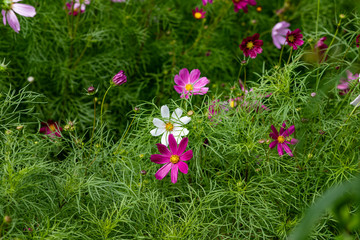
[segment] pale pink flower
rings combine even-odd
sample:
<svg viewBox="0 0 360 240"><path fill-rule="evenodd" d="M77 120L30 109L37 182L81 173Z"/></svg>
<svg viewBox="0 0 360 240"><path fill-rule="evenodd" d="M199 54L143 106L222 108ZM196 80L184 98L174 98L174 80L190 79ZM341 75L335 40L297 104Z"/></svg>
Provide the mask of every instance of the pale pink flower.
<svg viewBox="0 0 360 240"><path fill-rule="evenodd" d="M85 12L86 6L90 4L90 0L75 0L75 4L74 1L70 1L69 3L66 3L66 6L68 10L69 14L69 15L73 15L75 16L79 14L79 12L81 13Z"/></svg>
<svg viewBox="0 0 360 240"><path fill-rule="evenodd" d="M291 24L285 21L283 21L278 23L272 28L272 37L274 45L279 49L281 49L281 45L284 45L286 41L286 35L289 30L290 32L290 29L288 28L290 25Z"/></svg>
<svg viewBox="0 0 360 240"><path fill-rule="evenodd" d="M200 70L196 69L192 70L190 74L189 73L188 69L184 68L180 70L179 75L174 76L174 80L177 85L174 86L174 88L181 96L179 97L188 99L190 95L203 95L207 93L209 88L204 86L211 82L205 77L200 78L200 74L201 74Z"/></svg>
<svg viewBox="0 0 360 240"><path fill-rule="evenodd" d="M202 0L202 2L204 6L208 3L212 4L213 2L213 0Z"/></svg>
<svg viewBox="0 0 360 240"><path fill-rule="evenodd" d="M15 13L25 17L33 17L36 15L36 11L34 7L26 4L17 3L23 0L7 0L9 1L5 1L5 4L6 9L2 9L1 14L2 12L4 26L8 21L8 23L13 30L18 33L20 30L20 24L18 19ZM6 5L7 2L8 5Z"/></svg>

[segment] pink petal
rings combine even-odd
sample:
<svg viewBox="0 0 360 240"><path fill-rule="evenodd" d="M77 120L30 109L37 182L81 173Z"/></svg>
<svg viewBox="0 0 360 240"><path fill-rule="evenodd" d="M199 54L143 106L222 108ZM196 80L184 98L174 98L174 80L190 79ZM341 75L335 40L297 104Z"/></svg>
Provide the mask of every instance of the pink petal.
<svg viewBox="0 0 360 240"><path fill-rule="evenodd" d="M3 22L5 26L6 24L6 12L7 11L3 10L1 12L3 16Z"/></svg>
<svg viewBox="0 0 360 240"><path fill-rule="evenodd" d="M282 126L280 130L279 135L283 135L284 131L286 127L286 123L284 122L282 125Z"/></svg>
<svg viewBox="0 0 360 240"><path fill-rule="evenodd" d="M151 154L150 160L155 163L159 164L163 164L171 162L170 161L170 156L168 156L157 154L153 154L152 156Z"/></svg>
<svg viewBox="0 0 360 240"><path fill-rule="evenodd" d="M12 10L10 10L6 13L6 17L8 22L10 26L14 31L18 33L20 30L20 25L18 19L15 14Z"/></svg>
<svg viewBox="0 0 360 240"><path fill-rule="evenodd" d="M173 134L170 134L168 138L169 145L171 153L175 155L177 155L177 143Z"/></svg>
<svg viewBox="0 0 360 240"><path fill-rule="evenodd" d="M272 142L269 144L269 146L272 150L278 143L278 141L276 140Z"/></svg>
<svg viewBox="0 0 360 240"><path fill-rule="evenodd" d="M177 93L181 94L185 92L185 88L175 85L174 88L175 89Z"/></svg>
<svg viewBox="0 0 360 240"><path fill-rule="evenodd" d="M282 145L284 144L279 143L277 148L278 152L278 153L281 157L284 153L283 152Z"/></svg>
<svg viewBox="0 0 360 240"><path fill-rule="evenodd" d="M184 154L183 153L186 149L188 142L188 138L183 138L179 144L177 152L177 156L178 155Z"/></svg>
<svg viewBox="0 0 360 240"><path fill-rule="evenodd" d="M195 69L191 71L190 76L190 83L192 83L192 84L196 82L196 80L198 80L200 76L201 72L199 71L201 70Z"/></svg>
<svg viewBox="0 0 360 240"><path fill-rule="evenodd" d="M276 134L276 139L279 135L277 129L272 125L271 124L271 128L274 134Z"/></svg>
<svg viewBox="0 0 360 240"><path fill-rule="evenodd" d="M156 144L158 149L160 153L166 156L170 156L171 154L171 153L167 147L164 145L159 143L157 144Z"/></svg>
<svg viewBox="0 0 360 240"><path fill-rule="evenodd" d="M180 161L187 161L193 158L193 151L191 150L189 150L187 151L181 155L180 156Z"/></svg>
<svg viewBox="0 0 360 240"><path fill-rule="evenodd" d="M284 149L286 153L288 153L289 156L293 157L292 151L291 150L287 144L283 143L282 146Z"/></svg>
<svg viewBox="0 0 360 240"><path fill-rule="evenodd" d="M285 131L283 135L286 137L287 137L293 134L295 130L295 126L293 125L291 126Z"/></svg>
<svg viewBox="0 0 360 240"><path fill-rule="evenodd" d="M179 161L177 165L178 165L179 170L184 174L187 174L188 172L188 165L185 163L181 161Z"/></svg>
<svg viewBox="0 0 360 240"><path fill-rule="evenodd" d="M272 138L272 139L277 140L277 138L278 136L274 133L273 132L268 135Z"/></svg>
<svg viewBox="0 0 360 240"><path fill-rule="evenodd" d="M175 183L177 182L178 174L178 164L174 164L172 167L171 172L171 179L172 183L176 184Z"/></svg>
<svg viewBox="0 0 360 240"><path fill-rule="evenodd" d="M159 180L161 180L167 175L170 170L172 166L172 165L170 162L166 164L159 169L155 175L155 178Z"/></svg>
<svg viewBox="0 0 360 240"><path fill-rule="evenodd" d="M299 142L298 141L298 140L294 138L292 138L290 144L294 144L293 145Z"/></svg>
<svg viewBox="0 0 360 240"><path fill-rule="evenodd" d="M181 69L179 73L180 77L183 81L185 84L189 83L189 73L188 69L184 68L182 69Z"/></svg>
<svg viewBox="0 0 360 240"><path fill-rule="evenodd" d="M36 11L34 7L26 4L16 3L12 5L12 8L13 10L20 15L24 16L25 17L34 17L36 15Z"/></svg>
<svg viewBox="0 0 360 240"><path fill-rule="evenodd" d="M193 84L194 88L198 88L203 87L209 83L211 82L205 77L203 77L201 78Z"/></svg>
<svg viewBox="0 0 360 240"><path fill-rule="evenodd" d="M183 87L185 86L185 84L179 75L175 75L174 80L175 83L180 86Z"/></svg>

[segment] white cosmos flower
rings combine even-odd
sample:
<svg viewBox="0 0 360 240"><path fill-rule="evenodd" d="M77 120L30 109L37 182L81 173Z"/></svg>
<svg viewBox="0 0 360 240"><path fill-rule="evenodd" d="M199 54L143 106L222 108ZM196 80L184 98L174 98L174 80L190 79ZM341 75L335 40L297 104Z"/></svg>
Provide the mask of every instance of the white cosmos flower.
<svg viewBox="0 0 360 240"><path fill-rule="evenodd" d="M175 109L170 118L170 115L169 108L165 105L161 107L161 112L162 120L158 118L154 118L153 120L153 124L157 127L149 132L154 136L158 136L162 135L161 142L163 144L167 146L168 146L168 138L169 134L173 134L178 144L182 140L182 136L186 136L189 132L188 129L184 128L183 125L185 125L190 122L191 118L187 116L181 117L181 116L183 112L180 108Z"/></svg>

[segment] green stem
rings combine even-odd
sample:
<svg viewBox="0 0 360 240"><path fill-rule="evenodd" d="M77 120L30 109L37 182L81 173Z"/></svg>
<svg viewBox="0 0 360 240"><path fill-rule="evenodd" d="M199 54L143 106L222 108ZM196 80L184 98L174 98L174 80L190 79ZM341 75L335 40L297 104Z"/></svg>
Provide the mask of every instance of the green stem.
<svg viewBox="0 0 360 240"><path fill-rule="evenodd" d="M317 9L317 14L316 27L316 31L315 38L317 41L318 31L318 25L319 21L320 9L320 0L318 0Z"/></svg>
<svg viewBox="0 0 360 240"><path fill-rule="evenodd" d="M279 61L278 65L280 69L281 64L282 56L285 44L283 44L281 50Z"/></svg>
<svg viewBox="0 0 360 240"><path fill-rule="evenodd" d="M106 97L106 96L109 91L113 86L112 84L111 84L105 93L103 99L102 98L101 111L100 116L101 122L100 120L101 124L101 128L103 125L103 109L104 101Z"/></svg>
<svg viewBox="0 0 360 240"><path fill-rule="evenodd" d="M338 33L341 23L342 19L340 17L340 20L338 24L337 23L337 28L333 38L332 39L331 43L330 44L326 50L325 54L324 55L323 59L326 59L328 52L334 41Z"/></svg>
<svg viewBox="0 0 360 240"><path fill-rule="evenodd" d="M136 117L137 112L135 112L135 115L126 131L123 137L122 137L120 142L115 152L117 154L119 150L120 146L121 146L124 139L132 125Z"/></svg>
<svg viewBox="0 0 360 240"><path fill-rule="evenodd" d="M96 98L93 99L94 105L94 117L93 126L91 138L90 151L91 151L92 146L93 142L94 132L95 132L96 120Z"/></svg>
<svg viewBox="0 0 360 240"><path fill-rule="evenodd" d="M292 47L290 53L287 63L288 66L292 55L293 48Z"/></svg>

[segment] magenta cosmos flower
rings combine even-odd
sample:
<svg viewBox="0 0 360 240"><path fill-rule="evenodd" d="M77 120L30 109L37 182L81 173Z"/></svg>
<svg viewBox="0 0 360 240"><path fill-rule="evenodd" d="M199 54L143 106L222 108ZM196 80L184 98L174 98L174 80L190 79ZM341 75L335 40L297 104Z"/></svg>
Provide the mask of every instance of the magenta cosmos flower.
<svg viewBox="0 0 360 240"><path fill-rule="evenodd" d="M342 79L340 80L340 84L336 87L340 90L339 93L340 95L344 95L348 93L350 89L350 85L353 81L358 80L359 80L360 83L359 74L360 73L354 74L348 70L347 71L347 79Z"/></svg>
<svg viewBox="0 0 360 240"><path fill-rule="evenodd" d="M189 73L188 69L184 68L180 70L179 75L174 76L174 80L177 85L174 86L174 88L181 96L179 97L188 99L190 95L203 95L207 93L209 88L204 86L208 84L210 81L205 77L200 78L200 74L201 74L200 70L196 69L192 70L190 74Z"/></svg>
<svg viewBox="0 0 360 240"><path fill-rule="evenodd" d="M358 47L359 49L360 43L360 33L358 36L357 34L356 41L356 47Z"/></svg>
<svg viewBox="0 0 360 240"><path fill-rule="evenodd" d="M262 49L261 46L263 45L263 41L261 40L259 40L259 34L257 33L252 36L245 38L239 46L240 48L244 53L244 54L247 58L249 56L252 58L256 58L257 54L258 54L262 53Z"/></svg>
<svg viewBox="0 0 360 240"><path fill-rule="evenodd" d="M234 6L234 11L237 12L241 9L246 13L248 12L248 8L247 6L248 4L254 6L257 4L255 0L233 0Z"/></svg>
<svg viewBox="0 0 360 240"><path fill-rule="evenodd" d="M318 42L316 44L314 48L314 49L317 54L319 61L320 62L322 62L324 57L324 55L328 47L328 45L324 43L327 38L325 37L321 37L323 38L320 38Z"/></svg>
<svg viewBox="0 0 360 240"><path fill-rule="evenodd" d="M302 31L300 29L296 29L293 31L288 31L286 35L286 42L289 46L293 47L294 50L297 50L297 47L303 45L304 41L302 40L303 36L300 32Z"/></svg>
<svg viewBox="0 0 360 240"><path fill-rule="evenodd" d="M20 30L20 24L18 19L15 13L25 17L33 17L36 15L36 11L34 7L26 4L17 3L23 0L5 0L2 11L1 11L3 18L3 22L5 26L7 22L8 22L10 26L14 31L18 33Z"/></svg>
<svg viewBox="0 0 360 240"><path fill-rule="evenodd" d="M122 69L121 71L114 76L112 80L113 84L117 85L121 85L127 82L127 77Z"/></svg>
<svg viewBox="0 0 360 240"><path fill-rule="evenodd" d="M213 2L213 0L202 0L202 2L204 6L208 3L212 4Z"/></svg>
<svg viewBox="0 0 360 240"><path fill-rule="evenodd" d="M195 19L200 19L205 18L205 14L206 12L201 9L200 10L197 8L194 10L192 10L192 13Z"/></svg>
<svg viewBox="0 0 360 240"><path fill-rule="evenodd" d="M293 156L292 152L288 145L286 144L295 144L299 141L295 138L291 138L290 135L294 134L295 129L294 125L290 126L288 129L284 129L286 128L286 124L284 121L279 133L277 130L272 124L271 128L273 132L268 135L274 140L274 141L270 143L269 147L272 149L277 146L277 149L280 156L284 155L283 150L284 149L286 153L288 153L289 156Z"/></svg>
<svg viewBox="0 0 360 240"><path fill-rule="evenodd" d="M85 6L90 4L90 0L75 0L75 4L74 1L70 1L69 3L66 3L66 6L68 10L69 15L73 15L76 16L80 13L84 13L86 8L87 7Z"/></svg>
<svg viewBox="0 0 360 240"><path fill-rule="evenodd" d="M178 146L173 135L171 133L168 138L170 150L163 144L156 144L158 149L161 154L153 154L150 158L152 162L159 164L165 164L159 169L155 175L156 179L161 180L167 175L171 169L171 179L172 183L177 183L178 171L179 170L186 175L188 171L188 165L184 161L190 160L193 156L193 151L189 150L185 152L188 142L188 138L183 138Z"/></svg>
<svg viewBox="0 0 360 240"><path fill-rule="evenodd" d="M46 135L49 135L49 137L54 138L55 136L59 137L63 137L61 135L61 131L63 130L59 125L58 123L53 121L54 120L49 120L45 123L46 122L41 122L41 127L39 132Z"/></svg>
<svg viewBox="0 0 360 240"><path fill-rule="evenodd" d="M279 49L281 49L281 45L284 45L286 41L286 39L285 37L288 31L289 33L290 29L287 28L290 26L290 23L283 21L278 23L272 28L272 37L274 45Z"/></svg>

